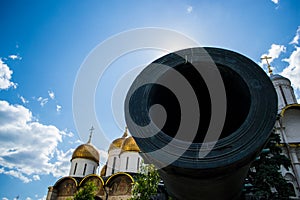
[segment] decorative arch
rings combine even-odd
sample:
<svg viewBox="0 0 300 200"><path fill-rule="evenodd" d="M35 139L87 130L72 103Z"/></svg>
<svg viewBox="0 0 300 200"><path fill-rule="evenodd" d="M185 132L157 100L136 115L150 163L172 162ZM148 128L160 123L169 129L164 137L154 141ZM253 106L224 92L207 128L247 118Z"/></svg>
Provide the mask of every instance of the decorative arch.
<svg viewBox="0 0 300 200"><path fill-rule="evenodd" d="M289 108L293 108L300 109L300 104L290 104L292 105L287 105L287 106L283 108L280 114L281 117L283 117L286 110L291 109Z"/></svg>
<svg viewBox="0 0 300 200"><path fill-rule="evenodd" d="M60 179L55 183L54 187L57 191L57 196L60 197L72 196L76 193L78 184L76 180L72 177L64 177Z"/></svg>
<svg viewBox="0 0 300 200"><path fill-rule="evenodd" d="M287 173L286 172L284 176L285 180L290 181L295 181L296 179L294 175L292 173L288 172Z"/></svg>
<svg viewBox="0 0 300 200"><path fill-rule="evenodd" d="M291 144L293 143L294 144L300 143L300 137L299 133L300 127L300 104L293 104L285 107L281 112L281 120L280 125L283 129L284 126L284 129L282 133L285 134L284 142ZM296 147L299 145L289 145L292 147Z"/></svg>
<svg viewBox="0 0 300 200"><path fill-rule="evenodd" d="M106 180L106 185L109 189L109 196L127 196L131 195L131 191L134 181L133 177L129 174L124 172L120 172L115 174L114 174L108 178L107 182Z"/></svg>
<svg viewBox="0 0 300 200"><path fill-rule="evenodd" d="M89 175L85 177L80 181L79 186L79 187L83 187L87 182L92 181L97 187L97 191L96 195L103 196L105 192L104 191L104 182L102 178L102 177L99 176L95 174L90 174L92 175Z"/></svg>

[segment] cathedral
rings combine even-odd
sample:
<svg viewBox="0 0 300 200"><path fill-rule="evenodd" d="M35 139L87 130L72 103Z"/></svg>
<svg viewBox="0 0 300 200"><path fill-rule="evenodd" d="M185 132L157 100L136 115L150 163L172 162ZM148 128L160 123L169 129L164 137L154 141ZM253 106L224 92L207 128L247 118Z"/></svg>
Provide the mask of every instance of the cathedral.
<svg viewBox="0 0 300 200"><path fill-rule="evenodd" d="M57 181L54 185L48 188L47 200L65 200L74 196L75 193L89 181L93 181L97 187L97 193L95 199L122 200L130 198L132 185L134 181L134 176L139 170L142 159L139 154L140 150L132 136L129 136L126 128L123 136L114 140L109 146L107 163L102 168L100 174L97 174L97 170L99 166L100 156L98 151L91 142L91 134L88 142L77 147L72 154L70 171L68 176L63 177Z"/></svg>
<svg viewBox="0 0 300 200"><path fill-rule="evenodd" d="M300 106L297 102L290 80L280 75L271 73L270 78L272 81L276 91L278 99L278 116L275 125L275 132L279 134L281 139L281 146L284 154L291 160L292 167L288 171L282 166L281 172L283 176L294 189L294 194L297 199L300 198L300 191L299 187L300 179L300 120Z"/></svg>
<svg viewBox="0 0 300 200"><path fill-rule="evenodd" d="M111 144L108 150L108 158L106 164L102 168L100 174L96 174L99 167L99 151L91 144L91 135L88 142L77 147L73 153L71 160L71 165L69 175L60 179L52 186L48 188L47 200L64 200L73 196L79 188L85 185L88 181L92 181L96 184L98 189L95 199L124 200L131 197L131 190L134 179L134 175L139 172L140 165L143 160L139 153L140 151L132 136L129 136L126 128L123 136L114 140ZM294 199L300 199L300 104L298 104L290 80L278 74L273 74L270 69L270 78L276 90L278 99L278 114L274 130L281 136L281 146L284 154L291 160L292 166L288 171L282 167L281 172L283 176L294 189Z"/></svg>

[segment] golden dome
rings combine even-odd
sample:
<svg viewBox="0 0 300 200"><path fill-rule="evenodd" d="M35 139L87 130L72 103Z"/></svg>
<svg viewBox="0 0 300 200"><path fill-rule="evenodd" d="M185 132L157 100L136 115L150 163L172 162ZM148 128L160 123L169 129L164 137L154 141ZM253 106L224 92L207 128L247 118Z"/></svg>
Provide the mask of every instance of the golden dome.
<svg viewBox="0 0 300 200"><path fill-rule="evenodd" d="M110 151L114 149L120 149L124 141L128 135L128 133L127 126L125 130L125 131L122 137L120 138L115 139L111 144L108 151Z"/></svg>
<svg viewBox="0 0 300 200"><path fill-rule="evenodd" d="M98 150L90 143L85 143L87 144L83 144L77 147L73 153L71 161L72 160L76 158L83 158L95 161L95 162L99 163L100 157Z"/></svg>
<svg viewBox="0 0 300 200"><path fill-rule="evenodd" d="M118 138L114 140L111 144L109 148L109 151L114 149L118 149L121 148L122 144L125 139L126 138Z"/></svg>
<svg viewBox="0 0 300 200"><path fill-rule="evenodd" d="M140 149L136 143L133 137L131 136L127 138L126 138L121 148L122 148L122 151L131 151L140 152Z"/></svg>
<svg viewBox="0 0 300 200"><path fill-rule="evenodd" d="M107 165L104 165L101 170L100 175L101 176L105 176L106 175Z"/></svg>

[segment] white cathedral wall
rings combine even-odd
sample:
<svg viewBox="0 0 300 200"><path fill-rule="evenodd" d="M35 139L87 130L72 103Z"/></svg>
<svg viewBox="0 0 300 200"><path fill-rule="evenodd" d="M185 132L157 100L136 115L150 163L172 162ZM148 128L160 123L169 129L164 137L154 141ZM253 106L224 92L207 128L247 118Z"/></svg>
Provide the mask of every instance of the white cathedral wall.
<svg viewBox="0 0 300 200"><path fill-rule="evenodd" d="M279 86L277 87L275 87L277 95L278 101L278 110L280 114L281 109L285 107L285 105L283 97L280 90Z"/></svg>
<svg viewBox="0 0 300 200"><path fill-rule="evenodd" d="M285 110L284 114L285 115L279 119L281 120L277 120L275 125L276 131L276 132L280 134L281 139L281 143L294 145L293 144L299 143L300 139L300 122L299 124L300 118L300 110L298 109L288 108L290 109ZM281 167L281 172L283 176L288 182L293 184L296 194L296 196L300 197L300 192L298 186L297 187L299 181L300 184L300 162L299 164L300 156L300 148L291 146L289 146L288 150L286 147L282 147L283 152L282 153L288 157L291 161L292 167L288 170L284 169L286 168Z"/></svg>
<svg viewBox="0 0 300 200"><path fill-rule="evenodd" d="M130 172L135 173L139 172L141 161L142 159L138 152L130 151L124 151L120 156L121 163L120 164L120 171L126 172Z"/></svg>
<svg viewBox="0 0 300 200"><path fill-rule="evenodd" d="M88 159L80 158L74 158L71 163L71 167L69 175L71 176L78 177L83 177L87 175L92 174L97 172L98 164L94 161ZM76 171L75 169L76 167Z"/></svg>
<svg viewBox="0 0 300 200"><path fill-rule="evenodd" d="M280 79L278 80L274 80L273 83L274 86L277 94L278 100L278 111L280 112L282 108L284 108L286 105L291 104L297 103L293 89L289 81L284 79Z"/></svg>
<svg viewBox="0 0 300 200"><path fill-rule="evenodd" d="M275 129L275 133L279 134L280 136L280 143L285 143L286 138L285 140L284 135L283 128L281 126L280 121L278 118L275 123L275 127L274 125Z"/></svg>
<svg viewBox="0 0 300 200"><path fill-rule="evenodd" d="M109 176L115 173L120 171L120 159L119 155L121 151L121 149L112 149L114 150L110 150L108 153L107 165L106 176Z"/></svg>

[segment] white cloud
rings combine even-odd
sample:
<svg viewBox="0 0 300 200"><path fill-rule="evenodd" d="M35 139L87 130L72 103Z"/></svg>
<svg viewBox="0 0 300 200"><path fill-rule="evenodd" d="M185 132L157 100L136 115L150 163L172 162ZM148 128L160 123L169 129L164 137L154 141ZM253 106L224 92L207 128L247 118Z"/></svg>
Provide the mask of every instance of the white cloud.
<svg viewBox="0 0 300 200"><path fill-rule="evenodd" d="M25 104L29 102L30 101L26 100L23 96L18 97L20 98L23 104Z"/></svg>
<svg viewBox="0 0 300 200"><path fill-rule="evenodd" d="M268 57L272 57L267 61L270 63L271 66L271 64L273 61L273 60L278 58L282 52L286 52L286 47L284 45L272 44L270 49L269 49L267 54L262 54L261 57L262 58L266 56ZM265 59L264 59L258 64L262 67L266 69L267 64ZM272 69L273 70L274 70L273 66Z"/></svg>
<svg viewBox="0 0 300 200"><path fill-rule="evenodd" d="M15 59L21 60L23 58L18 55L11 54L13 55L9 55L8 57L13 60L17 60Z"/></svg>
<svg viewBox="0 0 300 200"><path fill-rule="evenodd" d="M64 129L62 133L63 136L72 137L75 135L70 131L69 131L66 129Z"/></svg>
<svg viewBox="0 0 300 200"><path fill-rule="evenodd" d="M38 97L37 101L39 101L41 106L43 107L46 103L47 104L49 99L47 98Z"/></svg>
<svg viewBox="0 0 300 200"><path fill-rule="evenodd" d="M7 89L11 87L16 88L17 86L17 84L13 82L11 82L11 76L13 73L12 69L11 71L7 64L6 65L0 57L0 90L3 89Z"/></svg>
<svg viewBox="0 0 300 200"><path fill-rule="evenodd" d="M291 40L290 44L298 44L300 37L300 26L298 26L298 28L296 32L296 34L292 41Z"/></svg>
<svg viewBox="0 0 300 200"><path fill-rule="evenodd" d="M8 198L4 197L3 196L2 200L8 200Z"/></svg>
<svg viewBox="0 0 300 200"><path fill-rule="evenodd" d="M83 142L81 140L77 140L73 143L77 144L81 144Z"/></svg>
<svg viewBox="0 0 300 200"><path fill-rule="evenodd" d="M61 111L62 107L63 106L57 105L56 106L56 111L59 112Z"/></svg>
<svg viewBox="0 0 300 200"><path fill-rule="evenodd" d="M37 199L40 200L46 200L46 195L42 196L44 197Z"/></svg>
<svg viewBox="0 0 300 200"><path fill-rule="evenodd" d="M51 99L54 99L55 97L55 95L53 91L48 91L48 94Z"/></svg>
<svg viewBox="0 0 300 200"><path fill-rule="evenodd" d="M28 197L24 200L32 200L30 199L32 198Z"/></svg>
<svg viewBox="0 0 300 200"><path fill-rule="evenodd" d="M38 175L33 175L33 180L40 180L40 176Z"/></svg>
<svg viewBox="0 0 300 200"><path fill-rule="evenodd" d="M69 150L65 152L58 150L55 152L57 160L53 169L54 169L51 173L54 175L52 176L58 177L65 176L69 174L70 166L70 159L72 156L72 152L73 154L74 149L69 149Z"/></svg>
<svg viewBox="0 0 300 200"><path fill-rule="evenodd" d="M186 11L188 11L186 12L190 14L193 10L193 7L192 6L188 6Z"/></svg>
<svg viewBox="0 0 300 200"><path fill-rule="evenodd" d="M296 93L298 92L299 94L300 90L300 47L295 47L295 49L292 53L289 58L283 59L284 62L285 60L288 64L289 62L289 66L284 69L281 74L281 75L290 79L294 88L295 90L296 88Z"/></svg>
<svg viewBox="0 0 300 200"><path fill-rule="evenodd" d="M0 174L3 174L12 176L19 179L25 183L28 183L32 181L33 180L23 175L22 173L15 170L7 170L7 172L4 168L0 168Z"/></svg>
<svg viewBox="0 0 300 200"><path fill-rule="evenodd" d="M67 161L69 163L70 156L67 160L62 159L64 155L69 156L69 151L65 153L61 151L57 150L58 143L62 141L62 136L68 134L63 131L61 131L54 126L50 125L44 125L33 120L32 113L26 108L21 105L11 105L5 101L0 101L0 167L0 173L16 177L23 181L25 183L39 179L39 175L51 174L55 176L61 175L66 172L65 166Z"/></svg>
<svg viewBox="0 0 300 200"><path fill-rule="evenodd" d="M274 4L278 4L279 2L279 0L271 0Z"/></svg>
<svg viewBox="0 0 300 200"><path fill-rule="evenodd" d="M108 154L107 151L101 150L99 150L100 158L100 164L101 168L104 164L106 164L108 158Z"/></svg>

